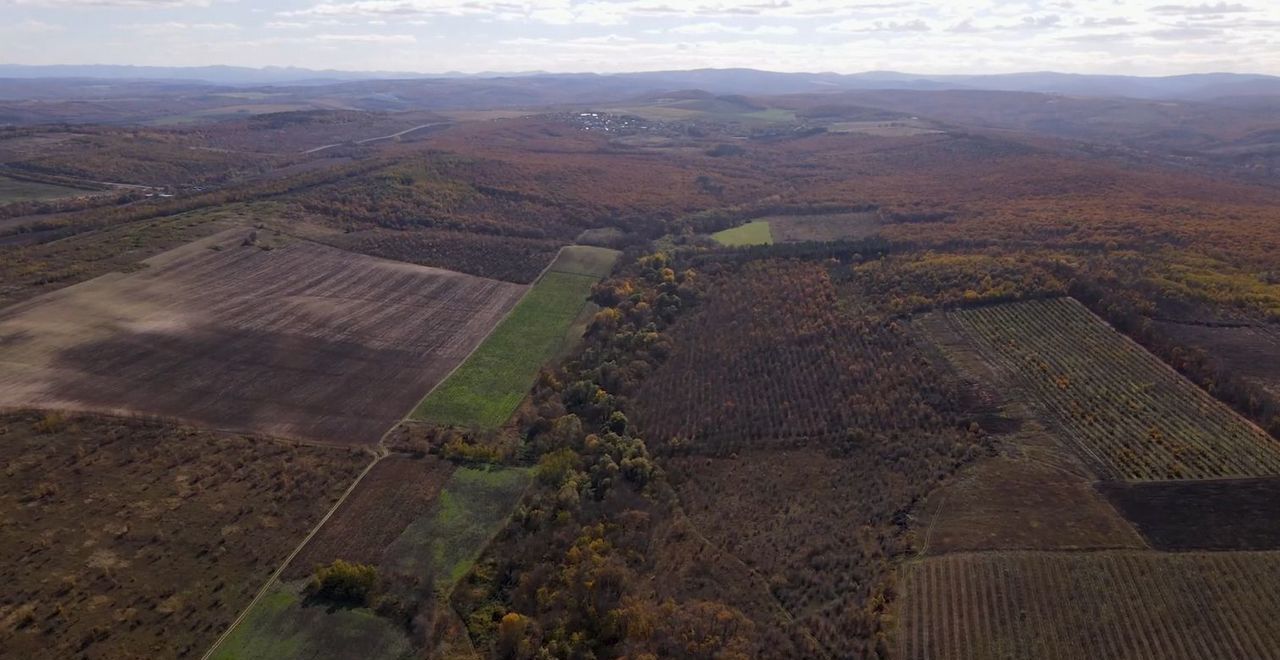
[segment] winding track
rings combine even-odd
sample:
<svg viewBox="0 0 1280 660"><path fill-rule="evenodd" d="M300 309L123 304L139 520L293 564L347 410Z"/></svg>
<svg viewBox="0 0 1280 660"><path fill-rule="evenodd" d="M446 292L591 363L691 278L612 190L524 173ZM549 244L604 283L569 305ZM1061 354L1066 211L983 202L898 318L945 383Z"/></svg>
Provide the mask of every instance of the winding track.
<svg viewBox="0 0 1280 660"><path fill-rule="evenodd" d="M311 154L348 144L360 145L383 140L393 139L421 129L437 126L449 125L452 122L436 122L415 126L392 134L348 142L333 143L305 150L299 153L304 155Z"/></svg>

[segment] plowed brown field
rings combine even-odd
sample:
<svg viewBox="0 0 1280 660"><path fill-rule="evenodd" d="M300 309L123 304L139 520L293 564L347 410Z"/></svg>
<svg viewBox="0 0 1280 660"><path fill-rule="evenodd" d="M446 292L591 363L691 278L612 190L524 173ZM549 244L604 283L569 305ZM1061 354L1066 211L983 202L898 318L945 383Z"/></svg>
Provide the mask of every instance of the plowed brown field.
<svg viewBox="0 0 1280 660"><path fill-rule="evenodd" d="M522 294L522 286L359 255L305 241L275 237L244 245L248 230L232 230L154 257L141 272L108 275L0 310L0 405L116 412L176 418L211 427L336 443L372 443L466 356Z"/></svg>

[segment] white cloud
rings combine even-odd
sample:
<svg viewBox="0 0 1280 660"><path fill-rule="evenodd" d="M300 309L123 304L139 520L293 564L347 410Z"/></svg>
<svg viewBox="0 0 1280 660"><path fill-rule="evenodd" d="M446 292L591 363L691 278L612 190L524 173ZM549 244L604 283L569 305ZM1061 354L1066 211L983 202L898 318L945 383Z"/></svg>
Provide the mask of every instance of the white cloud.
<svg viewBox="0 0 1280 660"><path fill-rule="evenodd" d="M1169 4L1152 7L1151 12L1159 14L1193 16L1217 15L1229 13L1237 13L1250 12L1254 9L1244 4L1236 3L1219 2L1211 4L1207 3L1195 5L1189 5Z"/></svg>
<svg viewBox="0 0 1280 660"><path fill-rule="evenodd" d="M86 0L0 0L0 62L67 63L108 60L120 63L287 65L327 68L444 71L516 70L595 71L741 66L787 70L834 70L903 69L921 72L1001 71L1048 69L1088 72L1180 73L1214 68L1280 73L1280 55L1274 36L1280 28L1280 0Z"/></svg>
<svg viewBox="0 0 1280 660"><path fill-rule="evenodd" d="M451 16L486 16L502 20L527 19L558 24L576 23L609 25L622 24L634 19L655 18L821 18L871 12L893 12L928 4L917 0L906 2L842 2L837 0L514 0L352 0L344 2L324 2L304 9L281 12L285 16L397 16L420 15Z"/></svg>
<svg viewBox="0 0 1280 660"><path fill-rule="evenodd" d="M325 42L337 42L363 44L407 44L416 43L417 39L414 35L400 34L378 34L370 33L368 34L321 34L311 37L318 41Z"/></svg>
<svg viewBox="0 0 1280 660"><path fill-rule="evenodd" d="M666 30L665 33L681 35L700 35L723 34L766 36L786 36L798 34L797 28L785 25L767 25L750 27L729 25L718 22L702 22L685 24Z"/></svg>
<svg viewBox="0 0 1280 660"><path fill-rule="evenodd" d="M23 7L61 9L72 8L126 8L149 9L188 8L205 8L213 5L215 0L8 0L0 5L6 4Z"/></svg>
<svg viewBox="0 0 1280 660"><path fill-rule="evenodd" d="M1098 17L1088 16L1080 19L1077 24L1082 27L1107 27L1130 26L1138 24L1131 18L1117 16L1109 17Z"/></svg>
<svg viewBox="0 0 1280 660"><path fill-rule="evenodd" d="M880 21L868 22L860 20L847 20L834 23L819 28L819 32L848 34L863 33L892 33L929 32L931 28L922 18L908 21Z"/></svg>
<svg viewBox="0 0 1280 660"><path fill-rule="evenodd" d="M193 31L227 31L240 29L238 25L230 23L192 23L173 21L154 23L141 23L125 26L128 29L151 34L168 34L177 35L184 32Z"/></svg>
<svg viewBox="0 0 1280 660"><path fill-rule="evenodd" d="M357 0L350 2L328 2L315 5L305 9L280 12L287 16L382 16L437 15L461 16L474 15L506 16L513 15L529 15L535 12L570 10L572 6L571 0L513 0L509 1L463 0Z"/></svg>
<svg viewBox="0 0 1280 660"><path fill-rule="evenodd" d="M26 20L10 26L13 31L31 34L44 34L58 32L64 29L63 25L49 23L37 20Z"/></svg>

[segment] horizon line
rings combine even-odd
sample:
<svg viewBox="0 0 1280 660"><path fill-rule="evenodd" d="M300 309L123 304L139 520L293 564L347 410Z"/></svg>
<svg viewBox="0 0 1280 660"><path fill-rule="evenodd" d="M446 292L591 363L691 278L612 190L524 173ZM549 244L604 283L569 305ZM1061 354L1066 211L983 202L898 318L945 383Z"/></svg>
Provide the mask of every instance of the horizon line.
<svg viewBox="0 0 1280 660"><path fill-rule="evenodd" d="M887 74L923 78L1041 75L1053 75L1108 78L1164 79L1194 76L1229 75L1280 78L1280 74L1262 73L1250 71L1214 70L1171 74L1151 75L1120 73L1089 73L1050 69L955 73L925 73L888 69L871 69L848 72L830 71L789 71L749 67L720 67L662 68L607 72L582 70L568 71L537 70L515 71L482 70L478 71L449 70L432 72L403 70L310 68L292 65L277 65L269 64L254 66L223 64L177 65L91 63L28 64L17 62L0 62L0 67L39 69L70 68L106 68L172 70L222 69L267 73L274 71L295 71L316 74L338 74L354 76L378 76L385 77L401 76L409 78L457 77L598 76L602 77L665 73L724 72L738 71L769 74L853 77L877 74Z"/></svg>

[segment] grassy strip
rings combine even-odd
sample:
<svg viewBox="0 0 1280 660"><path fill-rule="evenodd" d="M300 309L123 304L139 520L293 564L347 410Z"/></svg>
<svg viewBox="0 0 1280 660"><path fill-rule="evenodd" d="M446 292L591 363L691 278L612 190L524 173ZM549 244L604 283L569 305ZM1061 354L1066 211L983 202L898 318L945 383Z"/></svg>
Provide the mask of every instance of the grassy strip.
<svg viewBox="0 0 1280 660"><path fill-rule="evenodd" d="M518 304L512 312L458 370L426 397L412 414L411 418L441 424L495 429L505 423L528 391L542 365L559 354L568 341L567 332L586 304L591 288L602 275L559 271L561 267L584 271L604 272L604 261L598 253L586 253L576 247L567 249ZM615 259L617 252L607 251Z"/></svg>
<svg viewBox="0 0 1280 660"><path fill-rule="evenodd" d="M412 644L406 634L395 624L365 608L345 608L306 603L301 594L303 581L292 583L277 583L273 590L255 605L247 617L215 652L213 660L279 659L333 657L358 657L373 660L398 660L412 657Z"/></svg>
<svg viewBox="0 0 1280 660"><path fill-rule="evenodd" d="M740 226L720 231L712 234L712 238L723 245L730 246L766 245L774 242L769 222L765 220L755 220Z"/></svg>
<svg viewBox="0 0 1280 660"><path fill-rule="evenodd" d="M436 588L446 591L464 576L491 538L504 524L530 480L530 470L514 468L499 469L461 468L456 470L425 514L410 524L386 550L384 563L388 572L434 576Z"/></svg>
<svg viewBox="0 0 1280 660"><path fill-rule="evenodd" d="M611 273L619 255L618 251L606 248L587 246L565 246L549 269L553 272L557 272L591 276L598 279L606 277Z"/></svg>
<svg viewBox="0 0 1280 660"><path fill-rule="evenodd" d="M50 183L22 180L0 176L0 204L21 201L45 200L78 195L88 194L94 191L69 187Z"/></svg>

